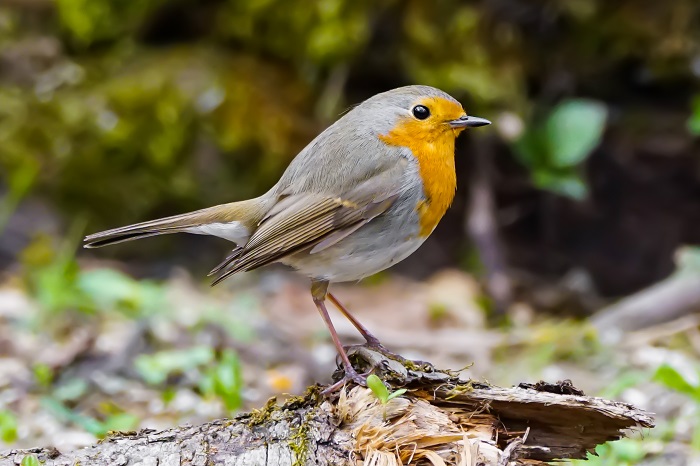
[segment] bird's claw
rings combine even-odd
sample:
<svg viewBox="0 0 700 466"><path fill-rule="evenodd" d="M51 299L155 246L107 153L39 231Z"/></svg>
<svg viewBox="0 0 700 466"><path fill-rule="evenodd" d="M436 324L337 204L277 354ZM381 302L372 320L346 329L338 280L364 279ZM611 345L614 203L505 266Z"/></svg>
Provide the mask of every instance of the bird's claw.
<svg viewBox="0 0 700 466"><path fill-rule="evenodd" d="M367 378L371 371L361 374L358 373L354 368L350 367L344 369L344 376L340 380L325 388L321 393L323 395L328 395L335 392L339 390L348 383L351 382L357 385L365 387L367 386Z"/></svg>
<svg viewBox="0 0 700 466"><path fill-rule="evenodd" d="M435 369L432 363L419 360L411 360L389 350L377 340L371 342L368 338L366 347L402 364L409 369L414 369L423 372L434 372Z"/></svg>

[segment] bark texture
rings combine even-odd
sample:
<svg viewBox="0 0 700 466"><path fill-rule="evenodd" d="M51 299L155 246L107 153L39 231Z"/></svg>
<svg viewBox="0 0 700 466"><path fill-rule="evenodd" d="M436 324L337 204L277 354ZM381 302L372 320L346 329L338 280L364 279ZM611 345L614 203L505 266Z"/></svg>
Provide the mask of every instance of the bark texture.
<svg viewBox="0 0 700 466"><path fill-rule="evenodd" d="M629 429L653 427L653 420L649 414L630 405L584 395L569 382L525 384L511 388L501 388L462 379L447 371L434 370L428 365L414 365L363 347L354 347L350 353L359 370L372 367L395 388L399 385L409 389L408 393L383 404L368 388L355 387L329 398L320 397L318 387L311 387L306 395L278 406L273 399L262 409L226 420L218 420L198 426L182 426L159 432L148 430L112 434L94 446L72 452L60 452L50 447L0 453L0 466L18 465L26 455L32 454L49 466L87 465L146 466L262 465L266 466L341 465L398 465L403 464L466 465L534 465L565 458L583 458L600 443L621 438Z"/></svg>

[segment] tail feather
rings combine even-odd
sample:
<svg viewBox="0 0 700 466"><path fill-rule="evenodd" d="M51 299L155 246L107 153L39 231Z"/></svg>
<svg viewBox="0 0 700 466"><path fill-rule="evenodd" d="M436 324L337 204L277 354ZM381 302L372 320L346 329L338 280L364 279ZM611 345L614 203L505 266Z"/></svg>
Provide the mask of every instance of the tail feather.
<svg viewBox="0 0 700 466"><path fill-rule="evenodd" d="M263 214L264 204L261 197L249 200L225 204L183 214L121 227L89 235L84 238L84 248L95 248L158 235L182 232L218 236L239 243L247 241L250 234L250 226L256 224Z"/></svg>
<svg viewBox="0 0 700 466"><path fill-rule="evenodd" d="M207 276L211 276L215 275L219 273L225 269L232 263L237 259L238 259L243 251L243 247L237 247L219 264L213 269L209 272Z"/></svg>
<svg viewBox="0 0 700 466"><path fill-rule="evenodd" d="M87 243L83 246L86 248L96 248L144 238L164 234L167 232L163 231L159 231L157 232L137 232L120 234L116 234L112 237L107 237L100 239L96 239L92 240L87 237L83 240Z"/></svg>

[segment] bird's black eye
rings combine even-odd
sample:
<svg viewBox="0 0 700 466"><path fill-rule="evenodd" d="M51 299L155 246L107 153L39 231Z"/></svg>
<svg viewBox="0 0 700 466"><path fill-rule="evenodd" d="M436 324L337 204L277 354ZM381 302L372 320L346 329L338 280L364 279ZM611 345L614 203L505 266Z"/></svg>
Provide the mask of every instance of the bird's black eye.
<svg viewBox="0 0 700 466"><path fill-rule="evenodd" d="M416 105L412 110L413 115L418 119L420 120L424 120L428 118L430 116L430 112L428 108L422 105Z"/></svg>

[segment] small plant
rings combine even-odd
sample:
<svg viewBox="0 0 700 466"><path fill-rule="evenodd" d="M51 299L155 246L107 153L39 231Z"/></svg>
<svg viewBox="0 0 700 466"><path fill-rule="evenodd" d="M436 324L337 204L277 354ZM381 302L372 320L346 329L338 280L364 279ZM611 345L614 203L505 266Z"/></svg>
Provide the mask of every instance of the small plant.
<svg viewBox="0 0 700 466"><path fill-rule="evenodd" d="M406 393L408 389L400 389L393 392L390 392L378 376L373 374L368 377L366 382L368 386L379 400L385 408L389 401ZM384 411L384 418L386 421L386 411Z"/></svg>
<svg viewBox="0 0 700 466"><path fill-rule="evenodd" d="M41 463L35 455L30 454L23 457L21 461L20 466L41 466Z"/></svg>
<svg viewBox="0 0 700 466"><path fill-rule="evenodd" d="M222 352L216 364L208 369L205 373L200 384L201 391L205 394L218 396L223 402L227 410L234 411L241 407L243 401L242 397L243 383L242 368L240 360L237 354L232 349L227 349Z"/></svg>
<svg viewBox="0 0 700 466"><path fill-rule="evenodd" d="M700 384L694 383L686 379L683 375L670 365L665 364L658 367L653 377L654 381L672 390L682 394L688 397L694 401L700 404Z"/></svg>
<svg viewBox="0 0 700 466"><path fill-rule="evenodd" d="M679 371L669 365L665 364L658 367L653 377L654 381L674 391L684 395L694 402L696 405L700 405L700 383L686 379ZM700 427L695 427L692 434L691 444L694 449L700 451ZM697 374L700 378L700 373Z"/></svg>
<svg viewBox="0 0 700 466"><path fill-rule="evenodd" d="M189 374L190 380L199 379L198 387L202 395L220 398L228 411L236 411L242 404L243 377L241 363L239 357L233 350L227 349L218 354L211 347L197 346L188 349L163 351L152 354L138 356L135 361L135 368L140 375L149 385L160 386L167 390L170 376L185 375ZM164 394L166 400L173 394Z"/></svg>

